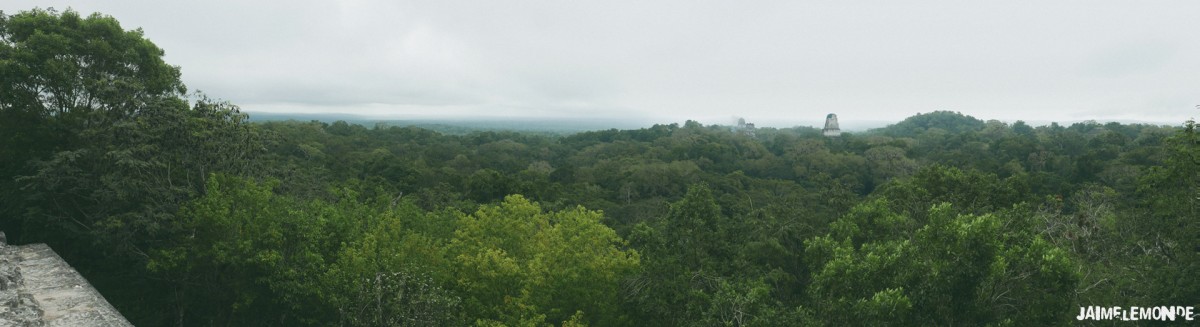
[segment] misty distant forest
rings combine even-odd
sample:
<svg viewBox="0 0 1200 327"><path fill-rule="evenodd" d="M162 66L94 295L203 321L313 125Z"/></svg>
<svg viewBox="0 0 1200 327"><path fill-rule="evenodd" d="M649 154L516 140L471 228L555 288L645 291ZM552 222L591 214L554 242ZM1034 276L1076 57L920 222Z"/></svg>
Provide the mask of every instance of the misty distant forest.
<svg viewBox="0 0 1200 327"><path fill-rule="evenodd" d="M162 60L163 51L136 30L125 30L113 17L33 9L0 15L0 227L15 244L47 243L86 278L134 325L343 326L816 326L896 325L1029 326L1071 324L1082 306L1200 305L1200 138L1192 120L1172 126L1091 122L1030 126L942 111L919 114L883 128L826 138L818 127L743 128L694 122L569 133L469 130L449 134L419 127L312 121L252 121L234 104L186 89L178 68Z"/></svg>

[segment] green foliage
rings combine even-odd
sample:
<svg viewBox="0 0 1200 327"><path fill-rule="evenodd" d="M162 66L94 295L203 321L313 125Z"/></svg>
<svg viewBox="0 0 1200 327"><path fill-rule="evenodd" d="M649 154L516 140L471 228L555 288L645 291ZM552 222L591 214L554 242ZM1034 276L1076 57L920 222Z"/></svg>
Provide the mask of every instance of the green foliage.
<svg viewBox="0 0 1200 327"><path fill-rule="evenodd" d="M179 103L173 99L184 91L177 68L166 65L161 59L162 51L143 38L140 31L124 31L114 18L98 15L83 17L73 11L60 12L36 9L11 15L0 14L0 157L6 158L0 164L0 197L15 204L26 199L18 190L28 187L14 182L14 178L52 170L65 173L79 171L77 167L45 167L46 165L61 164L123 155L122 151L111 153L91 140L96 137L113 137L116 124L134 124L132 116L142 111L177 110ZM0 210L5 227L25 227L11 223L23 220L22 205L10 205ZM79 221L72 229L91 229L90 221ZM70 179L60 183L76 183Z"/></svg>
<svg viewBox="0 0 1200 327"><path fill-rule="evenodd" d="M957 168L934 165L917 172L912 178L897 181L886 186L877 193L892 200L902 211L918 219L923 219L926 208L941 203L951 203L959 212L984 213L1007 207L1020 202L1025 194L1021 178L998 179L996 175L973 170L962 170Z"/></svg>
<svg viewBox="0 0 1200 327"><path fill-rule="evenodd" d="M0 228L12 231L13 240L47 242L80 267L101 290L120 292L138 288L161 290L167 288L142 270L151 252L170 245L187 234L176 221L181 204L203 192L209 173L249 174L259 167L257 157L263 150L259 130L250 127L236 106L202 97L185 98L178 68L162 62L163 51L142 36L141 31L125 31L114 18L96 14L84 17L74 11L35 10L0 16L0 150L0 200ZM141 301L133 297L113 296L116 307L154 317L168 310L157 307L167 301Z"/></svg>
<svg viewBox="0 0 1200 327"><path fill-rule="evenodd" d="M814 273L809 290L814 298L819 315L838 325L857 325L869 322L905 325L920 322L940 325L1006 323L1021 325L1062 324L1072 308L1074 287L1079 277L1072 268L1074 264L1066 252L1028 233L1006 230L996 215L955 215L948 204L935 206L928 212L929 222L918 228L907 218L888 211L886 201L878 200L858 206L849 214L835 223L831 234L806 241L808 259Z"/></svg>
<svg viewBox="0 0 1200 327"><path fill-rule="evenodd" d="M647 263L642 275L635 279L628 291L643 314L639 319L665 325L682 325L710 308L712 299L717 289L725 281L722 274L727 266L713 260L724 256L718 255L727 249L722 223L725 219L709 188L703 185L690 187L686 197L671 205L669 214L651 225L643 223L635 227L631 240L638 247L644 250Z"/></svg>
<svg viewBox="0 0 1200 327"><path fill-rule="evenodd" d="M176 228L187 231L187 235L176 240L176 244L152 252L147 268L178 283L177 299L188 302L178 304L193 309L187 313L203 320L233 324L261 324L267 321L286 321L297 318L288 316L272 317L261 314L286 308L314 310L313 300L321 290L311 287L328 264L331 249L336 249L335 237L342 236L336 223L339 217L322 202L304 203L273 194L274 182L263 184L218 174L209 180L206 195L190 202L180 210Z"/></svg>
<svg viewBox="0 0 1200 327"><path fill-rule="evenodd" d="M17 110L38 112L44 117L54 117L74 123L104 121L106 112L119 112L126 114L139 108L142 103L156 98L184 93L184 87L180 81L178 68L165 64L162 60L163 51L144 38L140 30L125 31L113 17L94 14L85 18L70 10L60 13L56 11L35 9L0 19L3 24L0 28L0 54L3 58L0 76L5 81L0 88L0 110Z"/></svg>
<svg viewBox="0 0 1200 327"><path fill-rule="evenodd" d="M611 229L601 224L602 214L579 207L565 211L545 212L537 205L515 194L496 206L484 206L474 213L462 217L449 248L455 264L456 287L463 292L467 309L483 319L517 325L529 323L578 321L581 314L596 325L611 325L622 322L619 306L619 283L639 265L638 251L622 249L626 243Z"/></svg>
<svg viewBox="0 0 1200 327"><path fill-rule="evenodd" d="M462 311L462 298L445 286L451 280L450 271L451 264L446 249L448 240L436 225L440 221L451 222L450 217L422 211L406 200L393 209L371 215L356 217L363 220L363 230L333 258L337 261L323 273L321 284L330 292L324 296L332 307L336 309L341 323L354 326L457 326L465 323L466 317Z"/></svg>
<svg viewBox="0 0 1200 327"><path fill-rule="evenodd" d="M887 127L883 129L884 134L892 136L912 136L929 132L934 130L956 134L973 131L982 130L985 126L985 122L968 115L963 115L959 112L943 111L935 111L928 113L915 115L904 120L898 123Z"/></svg>
<svg viewBox="0 0 1200 327"><path fill-rule="evenodd" d="M920 114L883 129L828 139L813 127L740 129L690 122L630 130L603 130L566 135L456 129L453 135L416 127L292 121L250 124L236 106L199 95L186 98L177 68L162 62L162 51L136 31L125 31L112 17L43 10L0 16L0 228L16 242L49 242L136 325L208 325L499 326L726 325L1054 325L1067 323L1077 305L1195 304L1200 243L1196 220L1200 189L1200 146L1194 121L1178 127L1086 122L1066 126L984 121L952 111Z"/></svg>

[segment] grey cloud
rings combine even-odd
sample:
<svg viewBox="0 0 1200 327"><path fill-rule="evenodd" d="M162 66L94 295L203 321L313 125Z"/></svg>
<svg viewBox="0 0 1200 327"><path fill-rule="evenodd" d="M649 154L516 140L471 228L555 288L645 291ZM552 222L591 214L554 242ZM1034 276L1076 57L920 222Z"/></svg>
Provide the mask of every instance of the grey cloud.
<svg viewBox="0 0 1200 327"><path fill-rule="evenodd" d="M1198 4L1179 2L1163 7L1114 1L1019 1L998 3L927 1L918 5L879 1L854 2L780 1L737 3L674 1L639 2L431 1L186 1L54 2L16 0L0 5L7 13L39 6L72 7L82 12L100 11L118 18L127 28L144 27L147 36L166 50L168 62L182 66L187 85L256 110L336 111L383 115L445 114L475 116L497 115L578 117L640 115L672 120L707 119L715 123L738 115L757 122L818 120L833 111L843 120L898 120L917 112L956 110L982 118L1039 120L1124 119L1183 121L1200 101L1195 85L1200 85L1200 52L1200 35L1193 33Z"/></svg>

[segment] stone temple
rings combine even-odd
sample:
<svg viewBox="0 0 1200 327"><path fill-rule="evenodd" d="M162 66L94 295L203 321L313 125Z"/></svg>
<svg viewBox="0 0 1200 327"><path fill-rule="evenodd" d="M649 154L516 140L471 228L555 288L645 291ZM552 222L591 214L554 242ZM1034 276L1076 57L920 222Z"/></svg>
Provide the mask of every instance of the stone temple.
<svg viewBox="0 0 1200 327"><path fill-rule="evenodd" d="M840 136L841 132L839 126L837 116L836 114L831 113L827 115L823 131L823 135L830 137L835 137Z"/></svg>
<svg viewBox="0 0 1200 327"><path fill-rule="evenodd" d="M4 233L0 231L0 326L133 326L98 293L87 281L48 246L44 244L35 244L20 246L7 245Z"/></svg>

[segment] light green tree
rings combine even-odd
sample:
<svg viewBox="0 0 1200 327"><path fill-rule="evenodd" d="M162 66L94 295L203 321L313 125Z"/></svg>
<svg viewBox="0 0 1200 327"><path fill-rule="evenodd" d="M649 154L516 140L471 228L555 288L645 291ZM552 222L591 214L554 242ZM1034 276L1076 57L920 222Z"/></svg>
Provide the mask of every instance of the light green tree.
<svg viewBox="0 0 1200 327"><path fill-rule="evenodd" d="M639 266L638 251L625 250L625 242L611 229L601 223L603 214L580 207L556 212L545 212L537 205L518 195L511 195L498 205L488 205L469 215L463 215L450 246L450 253L455 263L456 288L462 292L464 306L468 311L479 315L477 322L482 324L499 323L511 325L539 325L569 321L580 312L596 325L612 325L621 322L619 290L620 282Z"/></svg>

